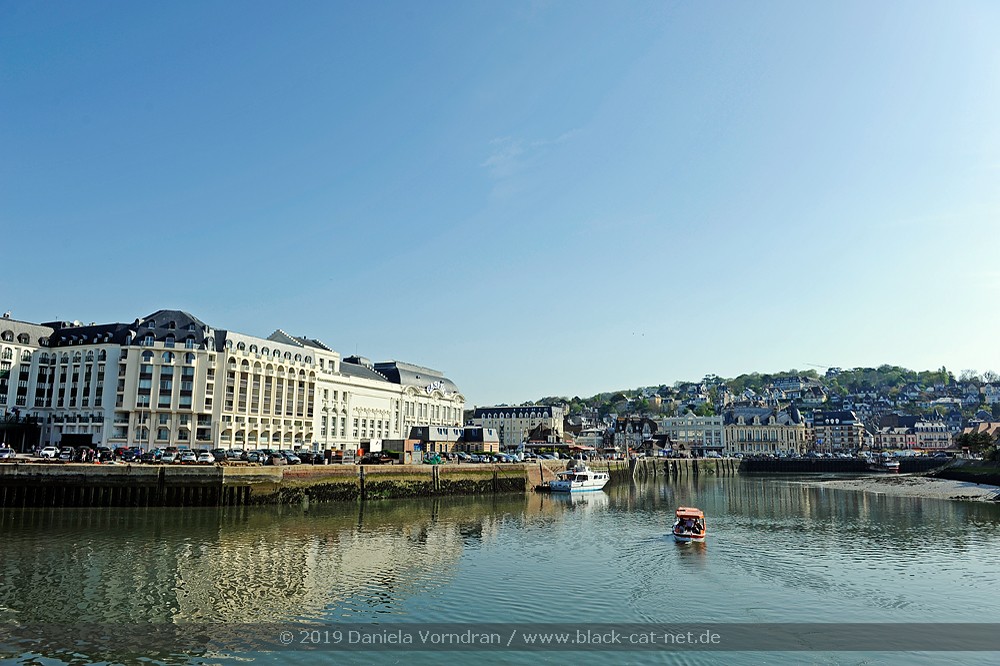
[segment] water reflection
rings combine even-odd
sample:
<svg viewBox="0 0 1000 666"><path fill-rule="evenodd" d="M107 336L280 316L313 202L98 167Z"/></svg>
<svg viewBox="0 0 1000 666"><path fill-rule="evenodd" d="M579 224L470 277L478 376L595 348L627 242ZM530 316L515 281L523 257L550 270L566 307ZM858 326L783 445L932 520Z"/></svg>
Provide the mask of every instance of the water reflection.
<svg viewBox="0 0 1000 666"><path fill-rule="evenodd" d="M86 622L177 625L190 622L247 623L304 620L483 622L528 621L674 622L695 621L974 621L1000 613L1000 603L982 594L984 586L1000 579L1000 564L993 555L1000 540L1000 506L880 496L777 479L703 476L699 478L650 479L609 487L600 493L399 501L289 508L38 510L0 512L0 623ZM683 504L704 509L710 529L705 543L675 544L669 533L675 508ZM36 649L63 662L82 659L64 651L69 647L55 642ZM463 663L460 652L449 663Z"/></svg>

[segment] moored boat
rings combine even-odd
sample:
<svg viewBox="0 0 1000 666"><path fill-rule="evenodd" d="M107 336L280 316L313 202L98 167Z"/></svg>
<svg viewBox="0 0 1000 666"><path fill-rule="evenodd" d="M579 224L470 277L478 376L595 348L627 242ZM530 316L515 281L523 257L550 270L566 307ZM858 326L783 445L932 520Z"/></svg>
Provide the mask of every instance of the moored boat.
<svg viewBox="0 0 1000 666"><path fill-rule="evenodd" d="M677 508L675 513L676 519L672 531L674 539L679 543L698 542L704 542L707 532L707 526L704 514L700 509L692 507L682 507Z"/></svg>
<svg viewBox="0 0 1000 666"><path fill-rule="evenodd" d="M609 480L610 476L607 472L601 472L592 470L583 463L578 463L571 468L557 473L557 480L549 481L548 488L553 492L590 492L602 490Z"/></svg>
<svg viewBox="0 0 1000 666"><path fill-rule="evenodd" d="M868 467L873 471L889 473L898 473L900 469L900 462L892 457L887 455L882 455L873 461Z"/></svg>

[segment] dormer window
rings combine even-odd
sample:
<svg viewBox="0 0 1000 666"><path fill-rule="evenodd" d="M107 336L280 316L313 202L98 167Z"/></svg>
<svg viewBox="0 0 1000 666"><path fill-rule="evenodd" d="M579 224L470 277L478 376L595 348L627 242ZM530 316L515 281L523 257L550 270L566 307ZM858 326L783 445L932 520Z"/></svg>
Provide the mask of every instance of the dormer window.
<svg viewBox="0 0 1000 666"><path fill-rule="evenodd" d="M150 320L145 323L145 328L150 329L154 329L155 327L155 322L154 320Z"/></svg>

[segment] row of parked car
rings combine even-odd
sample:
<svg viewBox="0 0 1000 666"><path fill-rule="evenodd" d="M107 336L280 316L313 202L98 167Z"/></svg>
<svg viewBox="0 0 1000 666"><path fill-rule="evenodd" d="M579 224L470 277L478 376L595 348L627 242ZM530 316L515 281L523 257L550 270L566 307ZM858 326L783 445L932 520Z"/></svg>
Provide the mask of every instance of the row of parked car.
<svg viewBox="0 0 1000 666"><path fill-rule="evenodd" d="M212 464L230 461L240 461L271 465L289 465L322 462L322 456L311 452L298 452L287 450L275 450L267 449L248 451L217 448L210 450L194 450L178 447L157 448L147 451L137 447L121 447L114 449L107 447L71 446L61 447L47 446L38 451L38 458L68 462L98 462L107 463L116 462L158 464Z"/></svg>

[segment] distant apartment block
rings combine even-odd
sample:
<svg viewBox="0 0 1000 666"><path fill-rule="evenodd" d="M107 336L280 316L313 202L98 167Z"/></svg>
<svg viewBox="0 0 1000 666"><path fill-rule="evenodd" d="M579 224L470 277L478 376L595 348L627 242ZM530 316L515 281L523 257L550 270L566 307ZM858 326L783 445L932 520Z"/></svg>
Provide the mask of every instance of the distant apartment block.
<svg viewBox="0 0 1000 666"><path fill-rule="evenodd" d="M836 411L822 411L816 410L813 415L813 433L816 451L825 452L846 452L859 449L865 444L865 427L855 412L846 410Z"/></svg>
<svg viewBox="0 0 1000 666"><path fill-rule="evenodd" d="M512 449L527 441L529 434L540 426L551 433L547 437L554 445L563 441L564 410L560 407L524 405L514 407L504 406L476 408L473 414L472 424L489 429L495 429L499 434L500 444L503 449Z"/></svg>
<svg viewBox="0 0 1000 666"><path fill-rule="evenodd" d="M711 451L723 452L725 445L725 436L724 419L722 415L708 416L696 416L693 412L689 411L682 416L661 418L656 420L659 433L667 435L675 450L696 451L706 452Z"/></svg>

